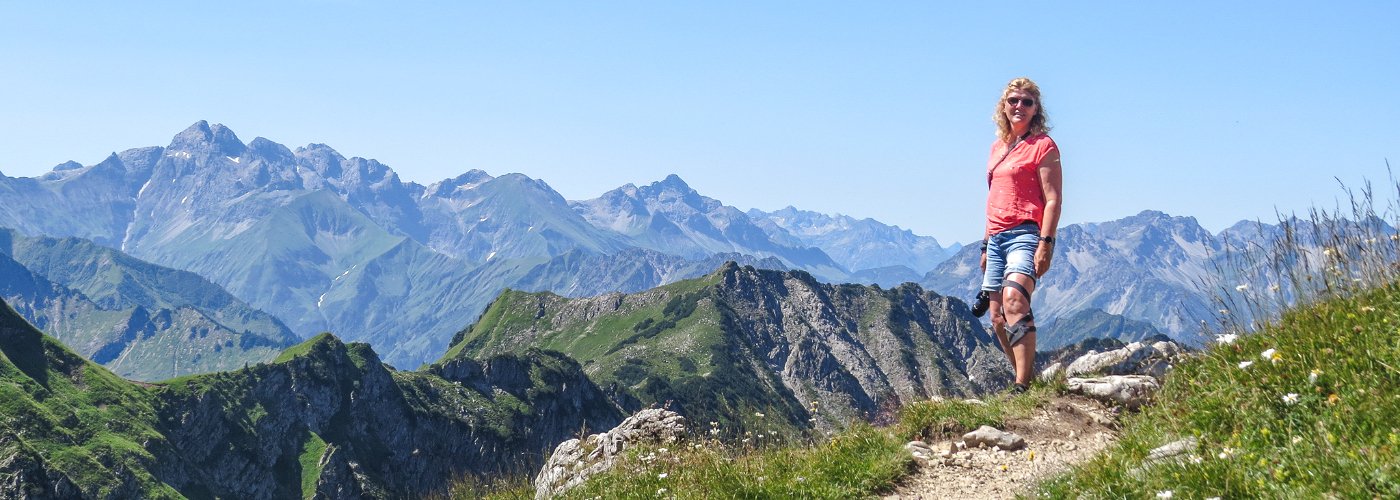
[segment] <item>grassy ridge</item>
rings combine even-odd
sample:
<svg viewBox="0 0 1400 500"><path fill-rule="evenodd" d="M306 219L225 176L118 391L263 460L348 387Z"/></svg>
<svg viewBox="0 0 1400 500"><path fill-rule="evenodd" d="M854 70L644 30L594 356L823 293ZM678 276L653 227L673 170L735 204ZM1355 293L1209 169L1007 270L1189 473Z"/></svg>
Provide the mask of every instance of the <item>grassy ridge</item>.
<svg viewBox="0 0 1400 500"><path fill-rule="evenodd" d="M1168 491L1187 498L1321 498L1331 495L1345 498L1400 497L1400 370L1400 337L1393 332L1400 323L1400 287L1391 285L1349 298L1337 298L1286 313L1276 325L1213 349L1176 369L1164 386L1156 404L1129 422L1119 444L1105 455L1044 488L1051 497L1139 497ZM1201 447L1183 460L1135 472L1151 449L1182 437L1196 437Z"/></svg>

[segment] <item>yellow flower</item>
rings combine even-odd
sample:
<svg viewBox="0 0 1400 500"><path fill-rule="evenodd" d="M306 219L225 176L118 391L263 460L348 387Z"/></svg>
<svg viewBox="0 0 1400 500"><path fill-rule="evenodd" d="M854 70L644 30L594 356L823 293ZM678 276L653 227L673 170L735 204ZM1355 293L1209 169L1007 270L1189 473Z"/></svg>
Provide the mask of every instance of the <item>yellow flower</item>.
<svg viewBox="0 0 1400 500"><path fill-rule="evenodd" d="M1340 402L1340 398L1337 394L1333 393L1328 396L1327 401L1329 405L1334 405Z"/></svg>

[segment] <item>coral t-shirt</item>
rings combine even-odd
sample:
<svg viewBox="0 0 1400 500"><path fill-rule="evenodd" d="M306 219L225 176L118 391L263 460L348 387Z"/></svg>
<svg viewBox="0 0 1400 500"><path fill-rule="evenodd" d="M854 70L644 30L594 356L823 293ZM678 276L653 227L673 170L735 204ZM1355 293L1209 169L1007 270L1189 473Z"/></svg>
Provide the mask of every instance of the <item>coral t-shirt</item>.
<svg viewBox="0 0 1400 500"><path fill-rule="evenodd" d="M1026 222L1041 223L1046 203L1038 171L1041 161L1052 151L1058 150L1055 143L1048 135L1042 134L1016 143L1010 152L1006 153L1008 145L999 140L993 142L988 162L989 192L987 206L987 232L984 237L1010 229Z"/></svg>

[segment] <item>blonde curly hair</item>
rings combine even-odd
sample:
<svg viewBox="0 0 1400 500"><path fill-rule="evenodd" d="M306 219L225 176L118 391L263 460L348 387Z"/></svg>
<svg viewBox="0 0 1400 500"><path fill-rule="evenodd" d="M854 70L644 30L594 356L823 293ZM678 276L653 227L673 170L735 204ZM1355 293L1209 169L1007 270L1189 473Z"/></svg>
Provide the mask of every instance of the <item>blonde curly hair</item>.
<svg viewBox="0 0 1400 500"><path fill-rule="evenodd" d="M1014 91L1024 92L1032 96L1036 101L1036 114L1032 118L1028 131L1031 137L1049 133L1051 128L1048 124L1048 115L1039 88L1035 82L1028 78L1020 77L1009 81L995 107L994 120L998 128L998 137L1005 142L1009 142L1014 139L1011 125L1005 114L1007 96Z"/></svg>

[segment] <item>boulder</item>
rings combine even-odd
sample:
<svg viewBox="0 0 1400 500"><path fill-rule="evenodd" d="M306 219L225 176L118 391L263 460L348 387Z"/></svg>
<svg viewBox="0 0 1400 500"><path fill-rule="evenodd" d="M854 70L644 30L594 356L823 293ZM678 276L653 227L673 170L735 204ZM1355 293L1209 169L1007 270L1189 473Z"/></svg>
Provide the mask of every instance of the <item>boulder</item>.
<svg viewBox="0 0 1400 500"><path fill-rule="evenodd" d="M652 408L641 410L607 432L591 435L583 439L571 439L558 445L535 478L536 499L552 498L596 475L612 468L620 454L627 449L642 443L671 443L683 437L686 429L684 417L670 410Z"/></svg>
<svg viewBox="0 0 1400 500"><path fill-rule="evenodd" d="M1014 433L1006 432L993 427L984 425L975 430L964 435L963 440L970 447L985 446L990 447L995 446L1002 450L1013 451L1023 448L1026 444L1024 438Z"/></svg>
<svg viewBox="0 0 1400 500"><path fill-rule="evenodd" d="M1096 378L1069 378L1066 384L1067 391L1073 393L1080 394L1113 404L1121 405L1131 410L1135 409L1150 400L1156 391L1160 389L1160 385L1153 377L1145 375L1112 375Z"/></svg>

